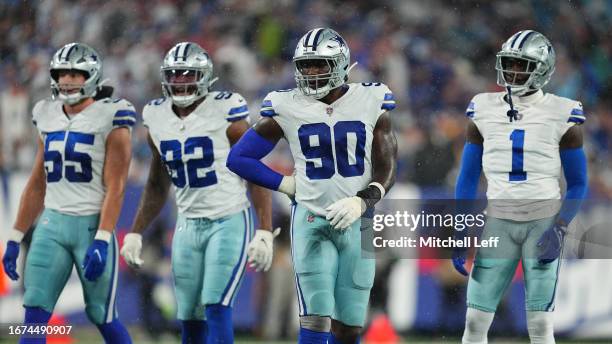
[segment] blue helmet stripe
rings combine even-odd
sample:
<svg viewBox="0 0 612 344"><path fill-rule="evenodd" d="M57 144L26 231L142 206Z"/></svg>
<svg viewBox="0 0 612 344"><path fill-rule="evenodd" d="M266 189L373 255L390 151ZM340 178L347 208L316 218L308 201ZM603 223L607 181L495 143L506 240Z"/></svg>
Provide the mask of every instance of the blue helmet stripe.
<svg viewBox="0 0 612 344"><path fill-rule="evenodd" d="M76 44L73 44L68 50L65 56L66 63L67 61L68 63L68 59L72 51L76 46Z"/></svg>
<svg viewBox="0 0 612 344"><path fill-rule="evenodd" d="M323 29L318 29L318 30L315 36L314 37L312 45L313 50L316 50L318 43L319 38L321 34L323 31Z"/></svg>
<svg viewBox="0 0 612 344"><path fill-rule="evenodd" d="M524 31L521 31L517 33L514 36L514 38L510 46L512 48L519 37L523 32Z"/></svg>
<svg viewBox="0 0 612 344"><path fill-rule="evenodd" d="M189 44L186 44L183 54L183 60L186 61L187 59L189 49L191 45L191 43L187 43Z"/></svg>
<svg viewBox="0 0 612 344"><path fill-rule="evenodd" d="M518 47L518 49L521 49L527 40L529 36L533 34L535 32L533 31L529 31L529 33L527 33L521 41Z"/></svg>
<svg viewBox="0 0 612 344"><path fill-rule="evenodd" d="M181 47L180 43L178 46L176 46L174 54L174 59L176 63L177 59L178 61L179 51Z"/></svg>
<svg viewBox="0 0 612 344"><path fill-rule="evenodd" d="M303 45L304 47L308 47L309 46L308 43L310 37L314 30L312 30L307 33L305 38L304 41Z"/></svg>

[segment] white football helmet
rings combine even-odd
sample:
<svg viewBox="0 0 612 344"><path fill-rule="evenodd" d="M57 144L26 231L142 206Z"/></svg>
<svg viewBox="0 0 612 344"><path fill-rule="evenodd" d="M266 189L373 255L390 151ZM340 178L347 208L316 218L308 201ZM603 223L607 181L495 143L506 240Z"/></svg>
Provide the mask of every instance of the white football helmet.
<svg viewBox="0 0 612 344"><path fill-rule="evenodd" d="M501 49L496 56L497 83L501 86L510 87L512 94L520 96L528 92L540 89L548 83L555 69L555 52L549 40L542 34L532 30L526 30L517 32L513 35L503 44ZM516 69L517 61L512 60L517 60L524 70L520 71Z"/></svg>
<svg viewBox="0 0 612 344"><path fill-rule="evenodd" d="M293 61L295 65L295 78L297 87L304 95L313 97L317 99L324 97L332 90L342 85L347 81L349 71L354 65L350 66L350 53L349 48L344 39L334 30L327 28L316 28L306 33L299 41L294 54ZM308 64L315 62L327 63L328 71L320 74L305 74L304 70Z"/></svg>
<svg viewBox="0 0 612 344"><path fill-rule="evenodd" d="M102 83L101 79L102 75L102 63L100 55L94 49L87 45L82 43L70 43L65 45L54 54L50 63L50 70L52 98L57 99L68 105L73 105L78 103L82 100L90 97L94 97ZM85 82L81 85L59 84L59 70L74 70L82 72L85 76ZM79 88L79 92L73 93L64 93L62 90Z"/></svg>
<svg viewBox="0 0 612 344"><path fill-rule="evenodd" d="M179 107L186 107L192 104L197 100L207 95L210 87L218 78L212 79L213 69L213 63L208 53L201 47L197 44L192 42L182 42L177 44L169 50L164 59L161 68L161 82L164 95L172 100L173 104Z"/></svg>

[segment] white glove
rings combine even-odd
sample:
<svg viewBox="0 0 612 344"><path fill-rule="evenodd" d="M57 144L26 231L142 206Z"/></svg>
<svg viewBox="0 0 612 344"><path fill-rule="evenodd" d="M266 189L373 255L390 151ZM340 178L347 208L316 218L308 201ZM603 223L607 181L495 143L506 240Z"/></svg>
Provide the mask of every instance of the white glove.
<svg viewBox="0 0 612 344"><path fill-rule="evenodd" d="M120 251L120 255L121 254L128 265L133 268L140 268L144 261L140 258L142 246L142 235L137 233L128 233L124 238L123 245Z"/></svg>
<svg viewBox="0 0 612 344"><path fill-rule="evenodd" d="M326 219L330 221L334 229L341 230L345 230L358 219L359 219L366 209L366 205L362 198L355 196L347 197L337 201L332 204L326 209L328 212Z"/></svg>
<svg viewBox="0 0 612 344"><path fill-rule="evenodd" d="M249 244L247 248L247 253L249 266L258 272L263 271L265 272L269 270L272 264L273 254L273 240L280 232L280 228L277 228L274 232L267 230L260 229L256 230L255 236Z"/></svg>

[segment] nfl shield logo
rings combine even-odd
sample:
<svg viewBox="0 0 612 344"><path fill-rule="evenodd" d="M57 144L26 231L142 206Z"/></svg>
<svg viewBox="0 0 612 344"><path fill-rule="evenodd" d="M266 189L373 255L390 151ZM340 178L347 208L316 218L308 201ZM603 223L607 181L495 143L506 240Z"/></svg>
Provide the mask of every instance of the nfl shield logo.
<svg viewBox="0 0 612 344"><path fill-rule="evenodd" d="M310 223L314 222L314 220L315 216L311 214L309 214L307 218L307 221Z"/></svg>
<svg viewBox="0 0 612 344"><path fill-rule="evenodd" d="M333 111L333 108L331 107L327 107L326 112L328 115L332 115Z"/></svg>

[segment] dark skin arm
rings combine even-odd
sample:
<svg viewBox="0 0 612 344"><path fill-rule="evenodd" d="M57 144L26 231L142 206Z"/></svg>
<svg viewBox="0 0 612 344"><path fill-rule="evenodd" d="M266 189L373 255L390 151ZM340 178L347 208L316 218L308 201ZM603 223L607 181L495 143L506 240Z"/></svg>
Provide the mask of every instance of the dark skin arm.
<svg viewBox="0 0 612 344"><path fill-rule="evenodd" d="M169 190L171 180L163 164L161 157L154 144L149 134L148 141L152 156L148 179L139 205L134 223L131 232L141 234L159 214L165 203Z"/></svg>
<svg viewBox="0 0 612 344"><path fill-rule="evenodd" d="M575 125L568 130L566 132L562 137L559 144L559 149L566 149L581 148L583 145L583 135L581 126Z"/></svg>
<svg viewBox="0 0 612 344"><path fill-rule="evenodd" d="M272 212L271 205L271 192L267 189L249 182L249 188L253 202L254 207L259 221L259 228L272 231L272 225L271 216ZM242 136L249 128L249 123L245 120L241 120L232 123L227 129L226 133L232 147ZM277 140L273 142L279 141Z"/></svg>
<svg viewBox="0 0 612 344"><path fill-rule="evenodd" d="M372 153L372 182L379 182L387 191L395 184L397 153L397 140L393 132L392 125L389 114L386 112L379 117L373 132Z"/></svg>
<svg viewBox="0 0 612 344"><path fill-rule="evenodd" d="M469 121L466 131L466 140L471 143L476 144L482 145L484 140L476 125L471 121Z"/></svg>

